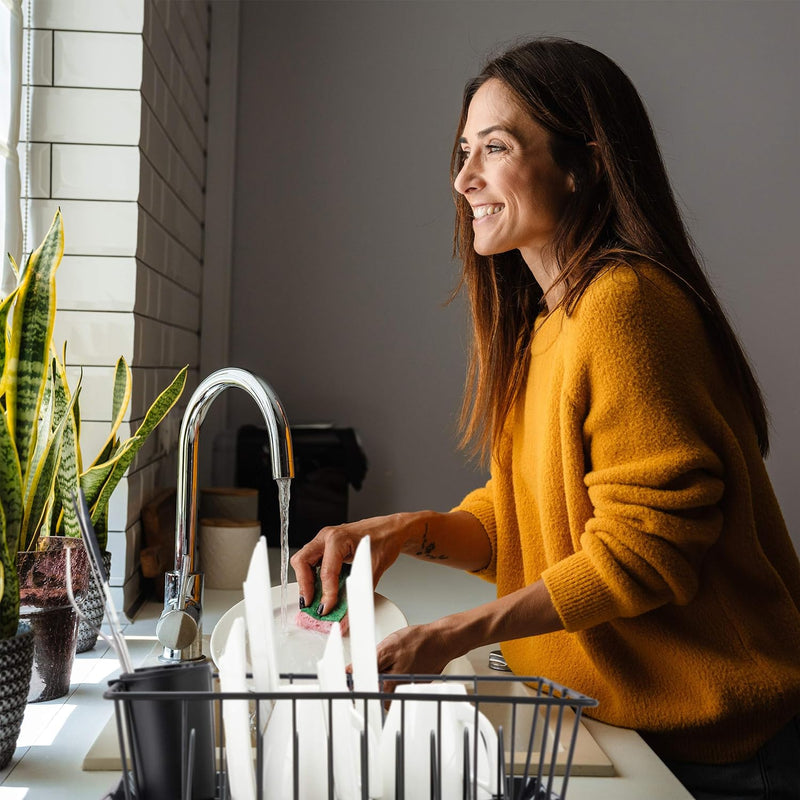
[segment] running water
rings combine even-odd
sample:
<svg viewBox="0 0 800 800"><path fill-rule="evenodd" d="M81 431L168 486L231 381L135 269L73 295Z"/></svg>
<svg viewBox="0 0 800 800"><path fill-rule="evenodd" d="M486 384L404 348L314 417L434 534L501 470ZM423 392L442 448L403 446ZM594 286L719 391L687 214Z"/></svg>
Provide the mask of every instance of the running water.
<svg viewBox="0 0 800 800"><path fill-rule="evenodd" d="M281 525L280 545L281 549L281 628L284 634L288 632L287 609L287 599L289 552L288 532L289 518L290 484L290 478L275 478L278 486L280 519Z"/></svg>

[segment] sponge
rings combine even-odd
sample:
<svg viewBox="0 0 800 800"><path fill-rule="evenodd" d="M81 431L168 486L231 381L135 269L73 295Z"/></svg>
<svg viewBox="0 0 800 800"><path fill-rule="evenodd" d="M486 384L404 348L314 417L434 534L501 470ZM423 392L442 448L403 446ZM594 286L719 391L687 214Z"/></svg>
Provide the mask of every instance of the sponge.
<svg viewBox="0 0 800 800"><path fill-rule="evenodd" d="M334 622L339 622L343 636L349 630L348 612L345 582L350 573L350 564L343 564L339 577L338 586L338 599L336 605L326 614L321 616L316 612L322 597L322 587L318 568L315 572L314 597L312 602L298 612L295 622L298 627L325 633L329 632Z"/></svg>

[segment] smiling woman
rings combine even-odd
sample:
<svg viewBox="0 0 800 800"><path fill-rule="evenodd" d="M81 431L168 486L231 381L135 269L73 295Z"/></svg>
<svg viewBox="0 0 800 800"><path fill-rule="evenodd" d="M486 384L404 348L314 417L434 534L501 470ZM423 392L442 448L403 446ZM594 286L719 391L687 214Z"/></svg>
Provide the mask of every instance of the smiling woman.
<svg viewBox="0 0 800 800"><path fill-rule="evenodd" d="M431 673L476 647L500 641L507 665L518 675L543 675L600 700L590 714L608 723L637 730L699 800L747 797L796 800L800 773L800 567L764 464L768 443L766 412L757 381L687 237L644 105L629 79L611 59L586 45L547 37L514 47L494 59L467 85L451 164L456 206L455 242L473 318L472 359L462 413L464 443L491 461L491 478L448 513L428 511L390 515L325 528L292 559L302 596L311 596L313 565L321 562L324 607L336 602L336 575L365 535L371 538L375 581L402 553L471 571L497 585L497 601L392 633L379 646L379 668L392 673Z"/></svg>

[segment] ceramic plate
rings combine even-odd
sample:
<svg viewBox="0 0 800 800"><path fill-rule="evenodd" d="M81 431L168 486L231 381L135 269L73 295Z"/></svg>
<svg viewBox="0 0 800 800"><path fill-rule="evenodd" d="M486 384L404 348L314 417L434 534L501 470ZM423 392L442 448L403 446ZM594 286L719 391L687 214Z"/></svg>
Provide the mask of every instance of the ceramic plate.
<svg viewBox="0 0 800 800"><path fill-rule="evenodd" d="M281 622L281 586L272 586L271 595L274 612L275 641L279 673L316 673L318 660L322 657L327 638L326 634L298 628L293 622L299 610L298 601L299 593L297 583L290 583L287 588L287 629L283 632ZM407 620L398 607L384 596L375 592L374 599L376 643L395 631L408 625ZM213 629L210 639L210 654L216 665L219 655L223 652L234 619L245 616L244 600L227 610ZM343 639L346 662L350 660L349 635L345 635ZM248 653L248 672L251 670Z"/></svg>

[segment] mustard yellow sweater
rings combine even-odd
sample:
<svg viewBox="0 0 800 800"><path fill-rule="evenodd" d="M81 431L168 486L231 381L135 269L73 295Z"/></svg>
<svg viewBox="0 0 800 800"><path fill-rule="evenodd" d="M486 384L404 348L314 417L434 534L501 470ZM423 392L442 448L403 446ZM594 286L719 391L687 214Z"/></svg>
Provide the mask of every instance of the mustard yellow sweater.
<svg viewBox="0 0 800 800"><path fill-rule="evenodd" d="M492 542L493 558L480 575L496 583L500 597L543 578L566 630L503 643L503 653L517 675L542 675L600 700L592 715L614 725L637 729L662 757L716 763L745 759L800 710L800 567L760 454L752 423L712 351L699 314L687 293L659 269L619 266L596 278L570 317L558 310L537 323L526 386L508 419L486 486L469 494L458 507L479 518Z"/></svg>

